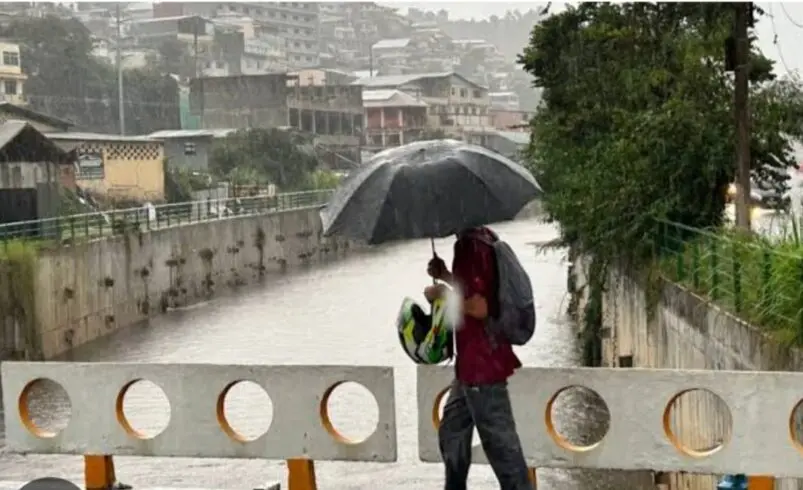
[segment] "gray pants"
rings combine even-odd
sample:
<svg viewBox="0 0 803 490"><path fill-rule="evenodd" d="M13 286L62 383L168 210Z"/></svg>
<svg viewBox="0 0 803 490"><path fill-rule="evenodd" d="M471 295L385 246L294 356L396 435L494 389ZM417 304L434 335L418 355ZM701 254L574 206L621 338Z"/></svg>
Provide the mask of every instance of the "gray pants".
<svg viewBox="0 0 803 490"><path fill-rule="evenodd" d="M445 490L466 490L468 473L471 463L471 447L473 430L476 426L484 450L500 485L500 490L529 490L533 489L517 432L513 415L506 383L474 386L469 386L453 381L438 433L440 449L445 468Z"/></svg>

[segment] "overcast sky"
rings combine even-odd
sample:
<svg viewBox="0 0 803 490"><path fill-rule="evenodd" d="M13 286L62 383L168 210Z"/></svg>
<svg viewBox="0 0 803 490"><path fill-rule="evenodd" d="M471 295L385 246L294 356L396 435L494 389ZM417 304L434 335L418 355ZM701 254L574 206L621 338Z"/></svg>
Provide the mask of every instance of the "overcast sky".
<svg viewBox="0 0 803 490"><path fill-rule="evenodd" d="M760 18L756 28L759 46L765 55L776 61L776 70L780 75L789 70L796 70L803 76L803 3L786 2L782 3L756 2L757 5L766 11L767 15ZM464 2L380 2L404 10L409 7L434 11L442 9L449 11L450 18L471 19L483 19L492 15L503 16L507 10L525 10L538 8L546 4L539 2ZM563 3L554 2L552 11L558 10ZM777 43L774 42L777 33Z"/></svg>

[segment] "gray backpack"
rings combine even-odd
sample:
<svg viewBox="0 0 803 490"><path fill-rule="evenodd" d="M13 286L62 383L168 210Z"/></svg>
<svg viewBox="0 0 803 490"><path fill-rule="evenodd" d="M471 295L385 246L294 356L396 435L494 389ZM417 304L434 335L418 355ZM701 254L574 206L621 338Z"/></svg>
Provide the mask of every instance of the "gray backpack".
<svg viewBox="0 0 803 490"><path fill-rule="evenodd" d="M486 329L493 343L497 335L502 335L510 344L520 346L530 341L535 332L536 317L533 290L530 279L513 250L507 243L501 240L494 234L495 240L491 241L481 237L477 238L493 248L496 268L496 294L486 322Z"/></svg>

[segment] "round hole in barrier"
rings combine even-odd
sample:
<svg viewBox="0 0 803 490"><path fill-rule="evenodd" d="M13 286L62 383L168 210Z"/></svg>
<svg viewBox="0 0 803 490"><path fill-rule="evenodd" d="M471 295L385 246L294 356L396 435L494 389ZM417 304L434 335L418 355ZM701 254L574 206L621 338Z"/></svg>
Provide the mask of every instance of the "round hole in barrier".
<svg viewBox="0 0 803 490"><path fill-rule="evenodd" d="M273 415L273 406L271 398L262 386L255 382L246 380L237 380L227 385L218 397L216 407L217 419L222 429L230 438L243 443L251 442L261 437L268 432L272 423Z"/></svg>
<svg viewBox="0 0 803 490"><path fill-rule="evenodd" d="M794 406L790 414L789 423L789 433L793 444L799 451L803 452L803 398Z"/></svg>
<svg viewBox="0 0 803 490"><path fill-rule="evenodd" d="M664 409L663 420L664 431L668 439L680 452L689 456L700 458L711 456L723 447L730 439L732 432L732 417L728 406L720 396L706 389L695 388L682 391L674 395L669 401ZM705 419L705 424L699 419Z"/></svg>
<svg viewBox="0 0 803 490"><path fill-rule="evenodd" d="M376 430L379 420L379 409L373 393L361 384L349 381L343 381L335 384L326 390L320 403L320 414L322 423L327 432L340 443L353 445L362 443L370 437Z"/></svg>
<svg viewBox="0 0 803 490"><path fill-rule="evenodd" d="M157 384L145 379L135 379L125 384L118 394L115 405L117 420L129 436L139 439L152 439L162 433L167 427L170 421L171 409L169 400L162 389Z"/></svg>
<svg viewBox="0 0 803 490"><path fill-rule="evenodd" d="M607 405L604 400L595 390L579 385L572 385L560 389L551 397L546 406L545 413L545 422L548 433L555 443L567 450L578 452L585 452L593 450L602 442L610 427L610 415Z"/></svg>
<svg viewBox="0 0 803 490"><path fill-rule="evenodd" d="M54 438L69 425L71 413L71 402L65 389L57 382L48 378L38 378L27 383L21 392L18 401L18 413L23 424L29 432L40 438Z"/></svg>
<svg viewBox="0 0 803 490"><path fill-rule="evenodd" d="M443 414L452 388L447 387L436 395L433 406L432 420L435 430L438 430L441 422L443 418ZM476 426L473 430L471 443L472 447L475 446L481 445L481 443Z"/></svg>

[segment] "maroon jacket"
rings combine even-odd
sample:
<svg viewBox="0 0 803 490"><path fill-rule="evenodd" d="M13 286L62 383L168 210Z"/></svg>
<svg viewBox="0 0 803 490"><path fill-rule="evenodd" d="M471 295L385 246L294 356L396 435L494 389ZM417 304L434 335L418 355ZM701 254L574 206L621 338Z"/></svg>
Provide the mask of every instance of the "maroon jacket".
<svg viewBox="0 0 803 490"><path fill-rule="evenodd" d="M463 324L456 332L456 376L458 381L470 385L492 384L506 381L522 364L515 354L510 344L501 339L497 339L496 347L492 348L483 321L464 314ZM479 293L490 303L493 292L495 278L493 250L488 244L476 239L477 234L481 234L493 240L493 235L487 228L481 227L461 233L454 247L454 258L452 268L453 277L467 299Z"/></svg>

